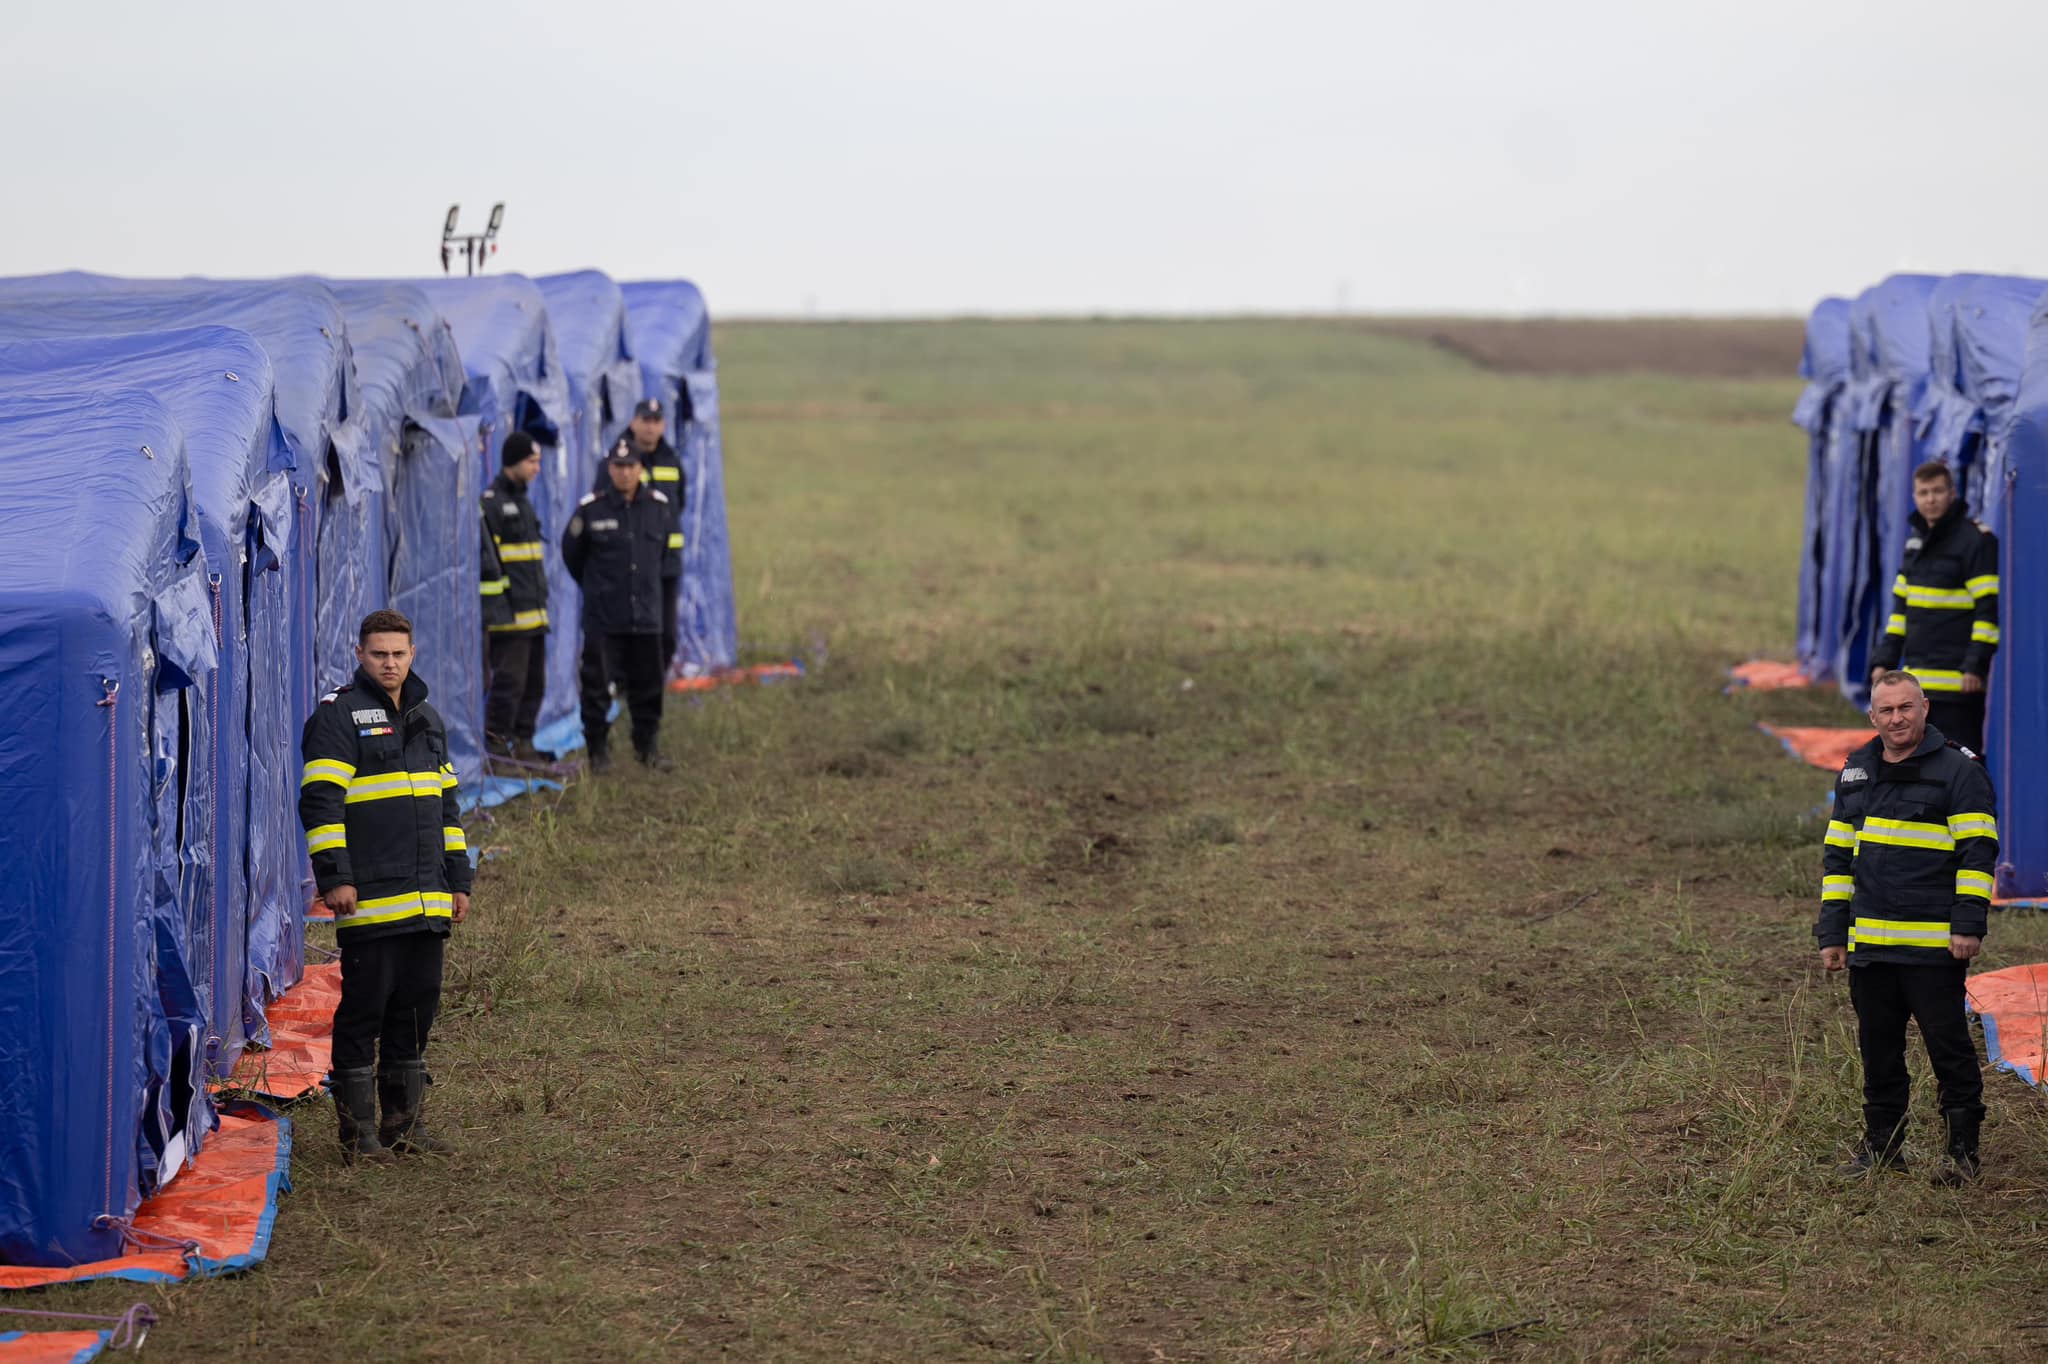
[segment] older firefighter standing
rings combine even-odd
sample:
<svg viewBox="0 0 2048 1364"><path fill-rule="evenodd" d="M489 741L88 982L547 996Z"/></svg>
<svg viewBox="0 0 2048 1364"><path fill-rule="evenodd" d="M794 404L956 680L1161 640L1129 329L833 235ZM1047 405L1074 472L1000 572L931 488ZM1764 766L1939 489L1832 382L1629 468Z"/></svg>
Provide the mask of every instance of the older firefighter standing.
<svg viewBox="0 0 2048 1364"><path fill-rule="evenodd" d="M1900 667L1917 677L1929 701L1931 722L1949 739L1982 753L1987 680L1999 641L1999 551L1996 536L1972 520L1955 492L1952 474L1946 465L1933 461L1915 470L1913 489L1916 509L1894 588L1894 601L1886 633L1872 655L1872 677Z"/></svg>
<svg viewBox="0 0 2048 1364"><path fill-rule="evenodd" d="M359 629L358 670L347 685L326 695L306 722L302 742L304 765L299 808L319 892L335 916L344 982L332 1029L333 1085L344 1159L388 1159L391 1154L447 1153L448 1146L425 1130L421 1117L426 1076L424 1053L439 1003L445 938L467 916L472 877L444 724L427 699L427 684L411 672L414 653L411 623L402 614L385 608L367 615Z"/></svg>
<svg viewBox="0 0 2048 1364"><path fill-rule="evenodd" d="M670 522L666 542L667 548L679 556L686 545L683 525L686 497L686 482L678 454L665 436L668 412L659 398L641 400L634 409L628 432L631 450L641 461L646 480L665 497ZM678 603L680 575L663 580L660 658L664 673L673 665L678 648ZM606 470L600 469L593 490L602 495L610 485Z"/></svg>
<svg viewBox="0 0 2048 1364"><path fill-rule="evenodd" d="M613 692L622 692L630 710L632 743L640 762L655 771L671 766L657 751L665 678L661 656L663 603L673 600L673 584L680 571L680 555L671 540L673 520L665 493L643 485L644 465L627 440L621 439L606 458L606 490L584 496L564 531L561 548L565 567L582 589L581 717L592 771L609 770L609 713Z"/></svg>
<svg viewBox="0 0 2048 1364"><path fill-rule="evenodd" d="M1902 1150L1911 1088L1905 1052L1907 1019L1917 1021L1936 1078L1938 1102L1946 1127L1946 1159L1936 1182L1958 1184L1977 1178L1983 1091L1979 1058L1965 1018L1965 975L1985 936L1998 849L1994 793L1978 759L1927 723L1928 704L1919 681L1896 670L1876 679L1870 713L1879 736L1849 757L1837 780L1833 815L1825 837L1822 906L1815 933L1825 971L1848 969L1864 1075L1865 1136L1843 1173L1905 1167Z"/></svg>
<svg viewBox="0 0 2048 1364"><path fill-rule="evenodd" d="M546 682L548 594L541 523L527 492L540 471L541 451L527 435L515 432L501 445L502 472L482 496L482 513L502 568L504 610L486 624L490 678L485 728L493 750L509 756L530 756Z"/></svg>

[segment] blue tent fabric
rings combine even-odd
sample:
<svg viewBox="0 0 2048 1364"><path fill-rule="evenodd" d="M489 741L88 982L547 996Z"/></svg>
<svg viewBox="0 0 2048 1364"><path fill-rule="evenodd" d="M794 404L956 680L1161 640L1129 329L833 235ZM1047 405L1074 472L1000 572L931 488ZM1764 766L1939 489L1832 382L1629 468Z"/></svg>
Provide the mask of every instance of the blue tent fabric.
<svg viewBox="0 0 2048 1364"><path fill-rule="evenodd" d="M716 369L708 310L701 291L688 280L630 282L620 286L627 306L627 339L641 366L644 396L661 398L670 410L670 437L683 463L686 478L685 539L682 589L679 604L679 662L685 673L698 674L734 666L738 659L738 638L723 476L723 458Z"/></svg>
<svg viewBox="0 0 2048 1364"><path fill-rule="evenodd" d="M565 507L535 505L543 520L551 617L556 624L548 639L547 686L549 698L577 696L580 658L580 591L556 551L569 506L593 485L605 451L624 433L641 394L640 372L627 343L625 304L618 285L601 272L588 270L536 279L558 346L570 404L559 450L566 459L571 497ZM558 714L551 705L542 715L554 752L582 746L580 717L574 706Z"/></svg>
<svg viewBox="0 0 2048 1364"><path fill-rule="evenodd" d="M2048 598L2048 536L2048 297L2043 297L2031 312L2019 387L2003 433L2003 496L1993 528L2000 534L2002 612L2006 626L1989 688L1988 765L1998 793L2001 838L1997 888L2002 898L2048 898L2048 784L2039 779L2048 766L2048 689L2038 680L2048 675L2048 631L2030 627L2039 619L2030 604Z"/></svg>
<svg viewBox="0 0 2048 1364"><path fill-rule="evenodd" d="M1972 514L1988 521L1997 519L2005 488L2005 451L2019 390L2031 318L2048 282L2028 278L1984 276L1975 278L1955 303L1951 318L1963 399L1969 406L1981 444L1973 457L1958 461L1966 474L1965 491Z"/></svg>
<svg viewBox="0 0 2048 1364"><path fill-rule="evenodd" d="M355 422L376 454L383 474L374 525L358 528L362 544L336 547L343 564L365 579L360 600L333 613L351 631L369 609L390 604L413 621L419 670L431 680L437 707L447 722L452 760L463 783L482 778L483 678L476 539L471 522L479 489L477 461L472 456L475 422L458 416L464 380L452 329L420 289L401 282L329 281L345 312L361 396ZM322 539L323 569L329 545Z"/></svg>
<svg viewBox="0 0 2048 1364"><path fill-rule="evenodd" d="M175 798L182 689L206 679L216 666L206 575L183 437L166 406L143 392L113 391L86 398L0 398L0 654L0 704L12 721L0 738L0 789L8 793L9 876L0 879L0 1122L8 1169L0 1184L0 1260L25 1264L66 1264L118 1254L119 1231L93 1225L102 1214L125 1218L198 1147L214 1118L200 1075L202 1037L181 915L158 894L164 876L176 880Z"/></svg>
<svg viewBox="0 0 2048 1364"><path fill-rule="evenodd" d="M1816 305L1808 320L1799 375L1808 381L1793 412L1793 421L1808 433L1809 464L1798 590L1796 658L1809 677L1825 677L1833 663L1833 648L1822 649L1822 583L1830 545L1829 482L1833 469L1828 453L1836 426L1848 424L1845 397L1850 379L1849 302L1844 298L1826 298Z"/></svg>
<svg viewBox="0 0 2048 1364"><path fill-rule="evenodd" d="M197 762L186 792L187 820L207 835L180 892L201 976L195 982L208 1023L208 1079L224 1077L234 1066L249 1028L260 1032L263 1006L284 987L244 977L250 932L298 913L296 880L289 875L298 844L297 829L264 808L285 806L296 787L295 725L275 687L257 695L268 661L252 666L251 640L283 638L282 597L252 590L263 573L276 577L276 556L291 534L290 521L278 519L289 501L289 475L268 468L274 401L269 358L252 336L231 328L202 328L176 332L0 344L0 395L23 396L147 387L186 432L199 538L209 566L207 607L220 664L215 684L196 690L191 713Z"/></svg>

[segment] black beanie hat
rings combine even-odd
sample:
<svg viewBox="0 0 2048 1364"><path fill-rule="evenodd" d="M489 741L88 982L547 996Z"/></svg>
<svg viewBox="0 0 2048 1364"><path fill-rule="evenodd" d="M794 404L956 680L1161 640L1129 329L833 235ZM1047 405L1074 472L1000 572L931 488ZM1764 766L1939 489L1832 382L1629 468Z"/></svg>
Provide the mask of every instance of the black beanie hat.
<svg viewBox="0 0 2048 1364"><path fill-rule="evenodd" d="M501 448L501 467L510 467L520 463L531 457L535 452L535 442L523 432L515 432L507 436Z"/></svg>

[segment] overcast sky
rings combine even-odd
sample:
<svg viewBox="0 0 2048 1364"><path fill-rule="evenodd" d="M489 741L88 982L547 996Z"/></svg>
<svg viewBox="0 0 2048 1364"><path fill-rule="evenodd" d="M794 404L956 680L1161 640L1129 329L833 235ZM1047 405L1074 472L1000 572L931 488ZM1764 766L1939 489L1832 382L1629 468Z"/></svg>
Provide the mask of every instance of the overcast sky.
<svg viewBox="0 0 2048 1364"><path fill-rule="evenodd" d="M9 2L0 11L0 274L76 267L128 274L416 274L436 269L439 221L452 200L478 225L494 198L509 202L497 270L537 273L595 265L622 279L682 275L698 280L721 315L1125 311L1785 312L1905 268L2048 274L2048 185L2030 141L2043 124L2048 5L1701 0L1697 3L1401 3L806 0L307 3Z"/></svg>

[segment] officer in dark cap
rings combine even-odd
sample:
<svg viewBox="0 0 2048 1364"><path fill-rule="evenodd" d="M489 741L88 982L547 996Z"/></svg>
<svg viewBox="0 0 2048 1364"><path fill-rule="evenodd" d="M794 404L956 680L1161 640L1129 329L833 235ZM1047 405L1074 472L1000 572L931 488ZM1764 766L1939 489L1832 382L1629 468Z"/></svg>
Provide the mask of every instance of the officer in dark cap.
<svg viewBox="0 0 2048 1364"><path fill-rule="evenodd" d="M629 438L622 438L607 457L603 472L608 486L584 497L564 530L561 547L565 567L582 589L581 717L591 766L597 772L609 769L609 709L614 692L622 692L631 713L631 734L637 758L653 770L669 769L657 748L665 678L661 649L664 605L674 601L675 582L680 573L680 552L674 541L672 504L660 487L647 486L645 465Z"/></svg>
<svg viewBox="0 0 2048 1364"><path fill-rule="evenodd" d="M542 453L530 437L517 431L506 437L501 448L502 472L481 497L482 513L500 571L498 575L499 608L487 611L486 628L490 680L486 712L486 732L493 752L529 758L546 682L548 594L541 523L527 491L540 472ZM490 574L486 571L485 591L491 590Z"/></svg>
<svg viewBox="0 0 2048 1364"><path fill-rule="evenodd" d="M642 463L646 481L667 496L672 519L667 547L680 554L684 547L685 480L678 454L665 436L669 411L660 399L650 398L636 404L628 433L634 452ZM664 599L661 653L664 673L674 661L677 650L677 593L681 576L670 580ZM603 490L603 475L600 471L599 491Z"/></svg>

